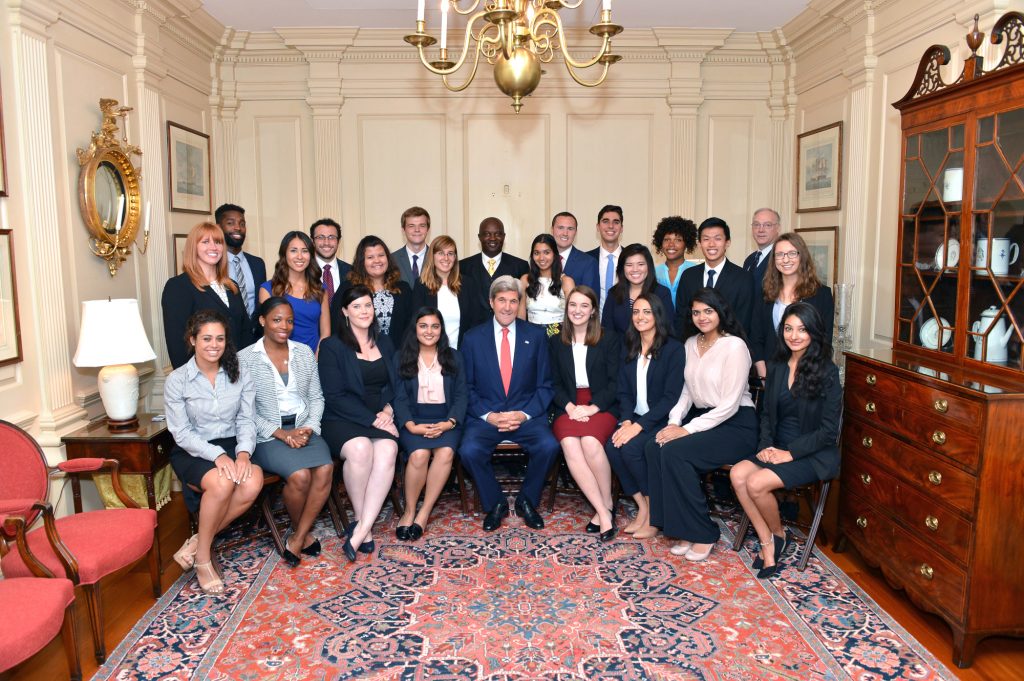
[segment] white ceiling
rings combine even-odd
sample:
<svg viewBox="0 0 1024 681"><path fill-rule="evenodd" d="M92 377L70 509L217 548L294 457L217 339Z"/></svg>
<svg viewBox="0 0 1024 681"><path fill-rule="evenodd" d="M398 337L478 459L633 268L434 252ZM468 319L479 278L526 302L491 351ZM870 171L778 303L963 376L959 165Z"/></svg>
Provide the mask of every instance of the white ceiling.
<svg viewBox="0 0 1024 681"><path fill-rule="evenodd" d="M202 0L207 12L224 25L240 30L259 31L280 27L349 26L380 28L412 28L414 24L417 0ZM615 0L612 5L614 21L628 28L673 27L700 28L729 28L741 31L765 31L780 27L808 6L808 0ZM576 11L562 10L566 25L586 26L593 23L599 12L601 0L584 0L583 6ZM428 26L437 27L439 0L426 0L431 9L428 13ZM468 6L471 0L460 0L460 6Z"/></svg>

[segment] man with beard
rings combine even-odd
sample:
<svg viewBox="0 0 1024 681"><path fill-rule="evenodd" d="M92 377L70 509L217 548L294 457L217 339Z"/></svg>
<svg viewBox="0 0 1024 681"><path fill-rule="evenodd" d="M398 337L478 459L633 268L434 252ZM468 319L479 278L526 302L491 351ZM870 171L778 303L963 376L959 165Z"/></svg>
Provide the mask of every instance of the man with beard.
<svg viewBox="0 0 1024 681"><path fill-rule="evenodd" d="M491 283L500 276L508 275L518 279L528 272L528 265L526 261L503 251L505 236L504 226L501 220L496 217L487 217L480 223L478 236L482 253L464 258L459 263L461 275L472 282L474 294L472 298L473 308L470 319L479 320L488 318L492 313L488 293Z"/></svg>
<svg viewBox="0 0 1024 681"><path fill-rule="evenodd" d="M252 317L256 308L256 291L266 280L266 266L261 258L242 251L246 235L245 209L233 204L223 204L215 210L215 219L224 234L228 252L228 274L237 284L248 314Z"/></svg>
<svg viewBox="0 0 1024 681"><path fill-rule="evenodd" d="M347 280L348 274L351 270L351 265L337 257L340 249L341 235L341 229L340 224L330 218L322 218L313 223L310 228L310 235L313 241L316 254L316 259L322 273L322 284L330 302L343 282Z"/></svg>

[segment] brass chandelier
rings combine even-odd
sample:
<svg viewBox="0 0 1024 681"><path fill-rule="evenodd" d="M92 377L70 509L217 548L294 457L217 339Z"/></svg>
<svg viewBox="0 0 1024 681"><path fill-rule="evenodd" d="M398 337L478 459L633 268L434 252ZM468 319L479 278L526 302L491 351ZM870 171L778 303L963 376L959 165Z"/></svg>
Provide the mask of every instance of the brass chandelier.
<svg viewBox="0 0 1024 681"><path fill-rule="evenodd" d="M523 105L523 98L531 94L539 84L542 75L541 64L552 61L556 50L560 51L569 74L576 83L586 87L595 87L604 82L610 65L620 60L622 56L611 53L611 38L623 30L622 26L611 23L611 0L603 0L600 21L589 29L590 33L602 38L601 48L593 58L583 61L574 60L569 52L565 33L559 11L563 9L578 9L584 0L474 0L465 8L459 6L459 0L440 0L441 24L439 59L429 61L424 50L438 41L426 32L425 0L419 0L415 34L405 36L404 40L417 48L420 60L428 70L440 76L446 88L455 93L466 89L475 78L481 55L493 68L495 82L501 91L512 98L514 110L518 113ZM449 8L461 15L470 15L465 31L461 53L456 62L450 59L447 43L447 26ZM472 67L467 78L462 84L454 85L447 78L463 66L472 51ZM600 76L595 80L584 80L577 71L602 64Z"/></svg>

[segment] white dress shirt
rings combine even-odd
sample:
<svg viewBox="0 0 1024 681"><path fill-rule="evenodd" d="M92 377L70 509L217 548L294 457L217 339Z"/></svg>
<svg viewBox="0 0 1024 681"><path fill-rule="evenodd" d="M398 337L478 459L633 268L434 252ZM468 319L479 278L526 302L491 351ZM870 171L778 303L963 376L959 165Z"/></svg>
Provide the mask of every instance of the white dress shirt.
<svg viewBox="0 0 1024 681"><path fill-rule="evenodd" d="M426 245L418 252L413 252L410 245L406 244L405 250L409 260L410 271L413 267L413 256L417 257L416 267L421 275L424 265L424 260L428 249Z"/></svg>
<svg viewBox="0 0 1024 681"><path fill-rule="evenodd" d="M589 379L586 368L586 362L588 345L573 342L572 347L575 380L577 388L589 388Z"/></svg>
<svg viewBox="0 0 1024 681"><path fill-rule="evenodd" d="M705 262L701 287L707 287L708 270L715 270L715 275L713 284L713 288L717 288L725 264L728 259L723 258L721 262L713 268L709 268Z"/></svg>
<svg viewBox="0 0 1024 681"><path fill-rule="evenodd" d="M326 266L330 264L331 268L332 282L335 290L329 292L329 294L333 296L337 291L340 281L338 262L336 257L330 261L326 261L317 256L316 260L321 269L321 281L326 293L326 285L323 280L323 272Z"/></svg>
<svg viewBox="0 0 1024 681"><path fill-rule="evenodd" d="M484 266L484 270L489 272L489 261L494 260L493 269L495 273L500 264L502 257L503 253L499 252L497 255L492 258L483 253L480 254Z"/></svg>
<svg viewBox="0 0 1024 681"><path fill-rule="evenodd" d="M284 382L283 378L266 352L263 338L260 338L253 346L257 354L271 369L277 387L278 407L281 415L297 415L302 413L306 407L305 401L296 389L297 383L290 375L287 383ZM294 341L288 340L288 367L292 366L292 360Z"/></svg>
<svg viewBox="0 0 1024 681"><path fill-rule="evenodd" d="M437 306L442 316L442 322L449 340L449 345L453 348L458 348L458 341L460 329L461 317L461 310L457 296L451 290L445 282L437 291Z"/></svg>
<svg viewBox="0 0 1024 681"><path fill-rule="evenodd" d="M600 283L601 289L599 293L600 297L600 304L599 311L603 316L603 311L607 295L607 291L614 282L615 274L619 257L622 251L622 247L620 245L615 251L609 252L600 246L598 259ZM609 283L606 280L608 257L612 256L613 281Z"/></svg>
<svg viewBox="0 0 1024 681"><path fill-rule="evenodd" d="M637 367L637 394L635 404L634 413L641 416L645 415L649 410L647 390L647 376L651 361L650 356L638 356Z"/></svg>

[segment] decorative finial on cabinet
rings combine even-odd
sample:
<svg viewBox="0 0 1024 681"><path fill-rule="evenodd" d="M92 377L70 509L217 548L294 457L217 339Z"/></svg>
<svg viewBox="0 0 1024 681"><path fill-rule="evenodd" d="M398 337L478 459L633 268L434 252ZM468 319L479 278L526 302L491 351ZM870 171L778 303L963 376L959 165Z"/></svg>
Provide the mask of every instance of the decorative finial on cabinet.
<svg viewBox="0 0 1024 681"><path fill-rule="evenodd" d="M966 41L972 52L972 56L976 55L977 51L983 41L985 34L979 30L979 14L975 14L974 19L973 28L971 32L966 35Z"/></svg>

